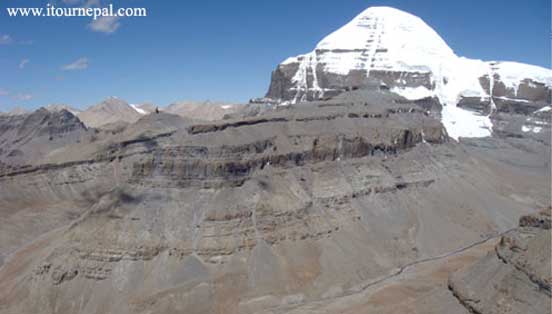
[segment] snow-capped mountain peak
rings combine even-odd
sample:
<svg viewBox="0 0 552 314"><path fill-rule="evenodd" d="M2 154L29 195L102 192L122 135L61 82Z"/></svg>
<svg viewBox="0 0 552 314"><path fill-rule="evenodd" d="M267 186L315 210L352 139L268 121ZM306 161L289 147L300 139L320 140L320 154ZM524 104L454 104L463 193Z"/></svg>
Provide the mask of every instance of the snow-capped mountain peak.
<svg viewBox="0 0 552 314"><path fill-rule="evenodd" d="M409 70L431 70L431 65L437 61L455 57L454 53L437 33L419 18L408 13L389 7L370 7L360 14L347 24L320 41L316 47L317 50L352 50L351 53L357 52L355 63L352 68L363 69L395 69L402 67ZM351 70L343 68L337 70Z"/></svg>
<svg viewBox="0 0 552 314"><path fill-rule="evenodd" d="M396 71L431 75L430 80L426 82L424 97L435 94L444 103L456 102L459 94L464 92L483 97L483 90L476 79L489 71L488 65L482 61L459 58L440 36L419 17L394 8L386 7L371 7L364 11L344 26L321 40L312 52L293 58L288 58L283 64L299 62L300 66L293 79L301 87L296 90L295 102L305 100L308 96L301 91L307 86L307 77L312 73L313 88L319 97L323 97L326 89L322 87L316 74L319 66L326 72L341 75L347 75L352 71L366 71L369 77L370 71ZM412 87L397 81L398 92L402 92L406 95L412 95ZM422 90L418 88L421 84L415 87L419 94Z"/></svg>
<svg viewBox="0 0 552 314"><path fill-rule="evenodd" d="M546 102L547 92L552 85L552 71L540 67L512 62L487 62L458 56L437 33L419 17L391 7L370 7L342 27L322 39L312 52L286 59L274 72L267 97L282 101L298 102L324 98L354 87L366 85L370 82L378 81L400 95L412 100L430 97L436 97L443 106L442 119L452 138L490 136L492 129L489 112L481 113L466 110L457 106L460 101L486 101L491 111L495 109L494 97L501 97L506 100L524 100L528 97ZM525 85L520 94L520 83Z"/></svg>

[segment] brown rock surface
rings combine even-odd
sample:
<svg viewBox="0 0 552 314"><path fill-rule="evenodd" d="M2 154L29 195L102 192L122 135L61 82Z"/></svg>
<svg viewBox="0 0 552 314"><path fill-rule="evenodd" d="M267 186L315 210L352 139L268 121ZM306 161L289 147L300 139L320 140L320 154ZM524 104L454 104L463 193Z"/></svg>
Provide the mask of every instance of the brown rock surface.
<svg viewBox="0 0 552 314"><path fill-rule="evenodd" d="M520 228L509 232L503 236L494 251L473 265L455 274L450 278L449 287L461 303L471 312L484 314L489 313L549 313L551 309L551 260L550 207L536 214L524 216L520 219Z"/></svg>
<svg viewBox="0 0 552 314"><path fill-rule="evenodd" d="M88 133L22 165L12 164L0 172L0 252L5 259L0 272L0 313L225 313L284 312L291 307L302 311L331 298L342 305L317 310L338 313L349 295L361 295L382 277L400 278L404 272L458 255L461 250L510 228L529 207L547 203L548 197L544 143L534 143L530 152L503 140L490 139L464 143L450 142L441 123L423 108L423 104L405 101L385 92L375 93L358 90L327 101L302 104L219 121L197 123L164 113L147 115L134 123L119 128ZM394 282L370 298L370 306L359 305L362 311L385 308L385 312L449 308L464 310L443 286L448 271L430 271L434 279ZM395 295L408 301L394 307L390 304Z"/></svg>

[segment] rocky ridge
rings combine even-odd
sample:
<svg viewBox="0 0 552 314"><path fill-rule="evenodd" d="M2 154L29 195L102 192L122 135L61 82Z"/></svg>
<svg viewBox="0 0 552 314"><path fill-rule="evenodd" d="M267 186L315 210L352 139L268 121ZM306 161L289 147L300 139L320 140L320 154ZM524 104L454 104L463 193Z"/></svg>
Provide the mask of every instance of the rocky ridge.
<svg viewBox="0 0 552 314"><path fill-rule="evenodd" d="M456 297L470 312L483 314L490 313L543 313L551 311L551 290L552 276L550 267L551 263L551 207L538 213L520 217L519 228L508 233L502 237L494 252L490 252L487 256L472 266L452 275L449 281L449 287Z"/></svg>
<svg viewBox="0 0 552 314"><path fill-rule="evenodd" d="M51 229L38 247L28 246L12 255L14 248L23 246L22 238L2 235L0 245L6 261L0 271L0 313L62 312L147 313L185 311L191 313L243 313L346 295L401 265L450 251L511 227L520 212L526 211L527 202L544 203L547 196L543 171L518 171L511 161L502 164L482 142L468 146L449 141L445 128L427 107L430 103L408 101L389 92L357 90L329 100L284 107L253 114L246 112L221 121L195 122L165 113L147 115L118 131L99 131L50 152L47 158L4 169L0 174L2 202L11 212L2 212L1 223L21 228L0 229L15 236L33 227L35 237ZM68 216L55 222L30 220L37 207L51 212L49 205ZM526 186L511 185L508 177L525 178ZM535 153L536 161L523 160L539 169L541 154ZM526 199L514 197L521 192ZM83 300L75 304L75 296Z"/></svg>
<svg viewBox="0 0 552 314"><path fill-rule="evenodd" d="M178 104L154 114L151 105L131 105L114 97L76 116L64 108L42 109L23 115L0 116L0 250L0 313L316 313L454 313L546 312L550 294L550 276L545 266L550 265L550 214L521 217L521 229L513 230L520 216L550 204L550 106L543 104L537 78L518 84L515 63L486 64L458 58L433 30L416 18L394 9L369 9L355 22L323 41L319 51L283 62L301 76L306 88L292 90L300 94L297 102L261 99L244 106L223 108L226 104ZM407 56L397 73L394 39L404 31L417 34L403 43L421 53ZM446 60L449 67L465 66L470 75L451 78L445 68L436 81L433 60ZM443 102L453 92L462 91L458 107ZM317 76L316 69L327 67L342 76ZM334 90L319 85L325 78L343 85ZM358 50L358 36L346 36L360 27L364 48ZM471 89L469 94L459 88L465 77ZM465 139L452 127L469 130ZM492 250L493 240L504 234L500 243ZM482 261L475 260L491 250Z"/></svg>
<svg viewBox="0 0 552 314"><path fill-rule="evenodd" d="M32 163L57 148L61 148L68 144L76 141L89 132L86 127L75 115L64 109L57 111L52 111L42 108L28 114L4 116L0 116L0 160L6 164L22 165Z"/></svg>

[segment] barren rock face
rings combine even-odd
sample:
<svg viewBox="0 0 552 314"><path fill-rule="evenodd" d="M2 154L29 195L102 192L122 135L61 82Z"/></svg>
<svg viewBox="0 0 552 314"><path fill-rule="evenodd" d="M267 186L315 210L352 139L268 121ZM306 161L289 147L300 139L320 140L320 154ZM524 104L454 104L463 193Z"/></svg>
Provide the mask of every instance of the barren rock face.
<svg viewBox="0 0 552 314"><path fill-rule="evenodd" d="M276 108L252 114L244 112L224 121L196 123L165 113L146 115L135 123L116 130L93 131L62 147L51 146L46 158L34 159L23 165L12 164L0 172L0 250L4 258L0 274L0 313L253 313L263 311L285 312L290 307L303 306L362 292L372 282L414 262L446 254L511 228L531 204L543 204L548 200L545 144L536 142L525 152L515 140L492 139L463 143L451 141L439 120L435 118L431 102L412 102L390 93L356 90L330 100ZM451 303L447 289L431 298L437 309Z"/></svg>
<svg viewBox="0 0 552 314"><path fill-rule="evenodd" d="M449 287L461 303L469 310L476 313L545 313L551 311L551 259L550 208L536 214L524 216L520 219L520 228L512 231L503 236L495 251L471 267L453 275L449 282Z"/></svg>
<svg viewBox="0 0 552 314"><path fill-rule="evenodd" d="M0 159L5 164L22 165L35 162L44 157L44 155L56 149L77 141L76 140L89 132L82 122L70 112L65 110L55 111L50 111L42 108L32 113L18 115L0 116Z"/></svg>
<svg viewBox="0 0 552 314"><path fill-rule="evenodd" d="M433 28L416 16L390 7L371 7L319 42L311 52L284 60L274 71L266 97L241 105L212 102L178 102L161 109L151 104L131 104L114 96L81 112L64 105L53 105L31 112L0 113L0 314L255 313L329 314L334 313L421 313L425 314L550 313L551 296L550 209L534 215L534 209L550 207L552 70L514 62L486 62L457 56Z"/></svg>

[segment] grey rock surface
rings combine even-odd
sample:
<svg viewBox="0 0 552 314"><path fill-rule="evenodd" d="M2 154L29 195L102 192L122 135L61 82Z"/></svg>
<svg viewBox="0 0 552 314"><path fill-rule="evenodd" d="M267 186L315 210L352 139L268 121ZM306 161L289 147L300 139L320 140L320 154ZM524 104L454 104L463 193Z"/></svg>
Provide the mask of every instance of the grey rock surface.
<svg viewBox="0 0 552 314"><path fill-rule="evenodd" d="M11 165L0 172L0 252L4 259L0 274L0 313L249 313L315 305L330 297L336 300L364 291L363 286L408 263L447 254L515 226L520 215L549 202L549 144L531 139L494 138L455 142L449 139L440 121L426 108L431 102L411 102L386 91L355 90L325 101L270 107L252 114L247 110L223 120L202 123L165 113L145 115L133 123L109 129L87 130L71 118L63 121L83 134L61 146L46 144L47 152L18 165L2 154L0 161ZM432 291L430 300L413 302L420 309L444 309L455 302L441 282L418 285ZM456 303L454 308L460 313L464 308ZM25 122L16 127L26 130Z"/></svg>
<svg viewBox="0 0 552 314"><path fill-rule="evenodd" d="M551 311L551 284L552 280L551 267L551 235L550 231L551 209L549 208L533 215L523 216L520 220L520 228L512 231L502 237L494 252L490 252L487 256L472 266L456 273L449 280L450 289L462 304L473 313L547 313Z"/></svg>

